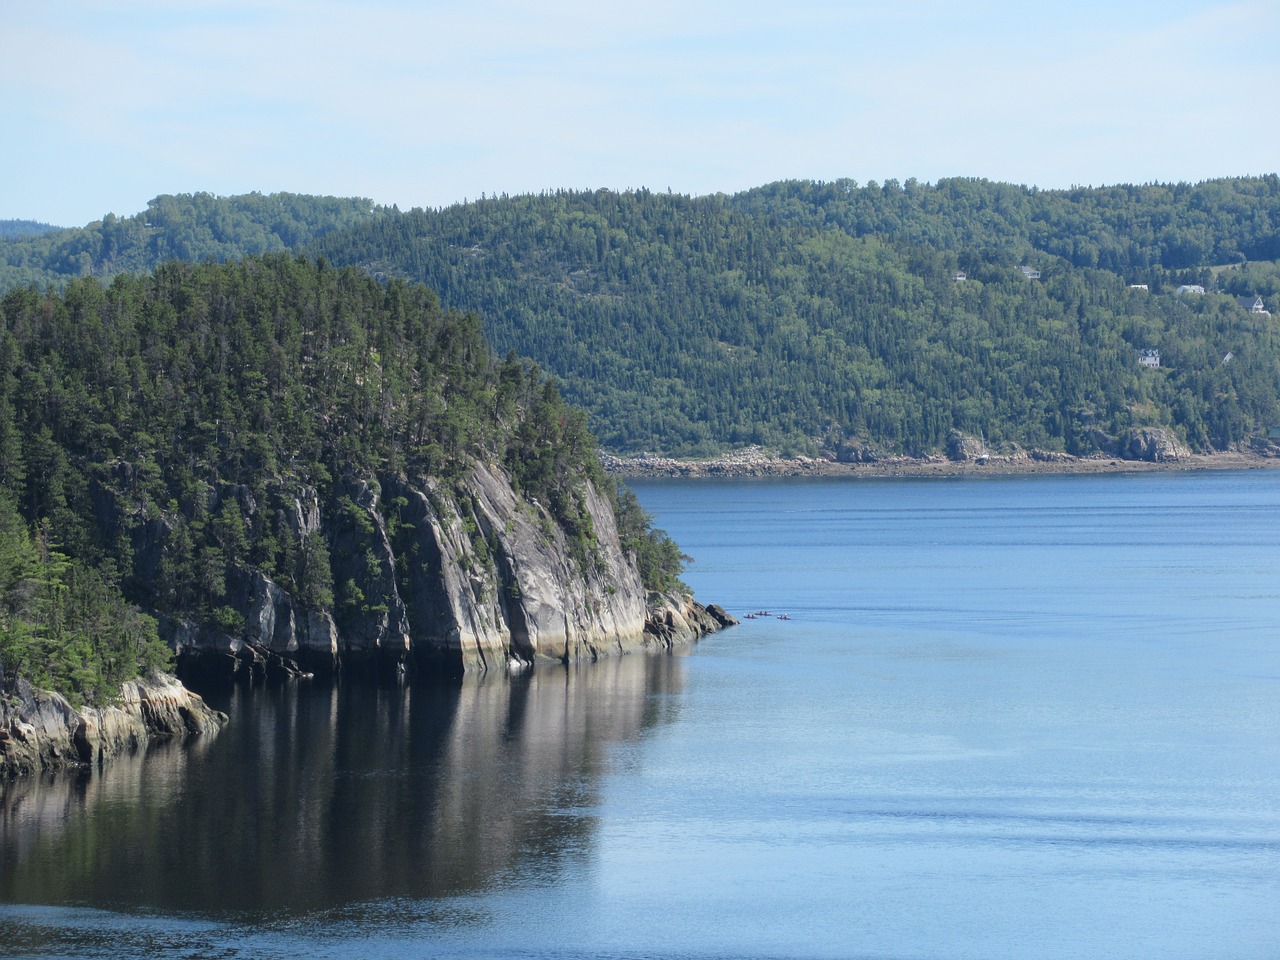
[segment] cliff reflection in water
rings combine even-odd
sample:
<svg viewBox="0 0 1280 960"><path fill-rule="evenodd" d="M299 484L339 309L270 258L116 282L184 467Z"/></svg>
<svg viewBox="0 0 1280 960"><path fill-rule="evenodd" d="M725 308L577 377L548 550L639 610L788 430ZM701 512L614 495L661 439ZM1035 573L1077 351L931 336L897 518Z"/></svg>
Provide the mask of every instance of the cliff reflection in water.
<svg viewBox="0 0 1280 960"><path fill-rule="evenodd" d="M0 898L9 903L67 903L219 912L304 911L390 897L434 897L469 892L506 880L536 881L589 854L593 836L593 806L611 746L671 720L679 702L667 696L681 689L683 661L676 655L633 655L575 668L542 668L520 677L383 688L353 682L334 686L238 687L209 699L233 720L212 742L156 748L144 756L120 759L99 772L50 776L8 784L0 794Z"/></svg>

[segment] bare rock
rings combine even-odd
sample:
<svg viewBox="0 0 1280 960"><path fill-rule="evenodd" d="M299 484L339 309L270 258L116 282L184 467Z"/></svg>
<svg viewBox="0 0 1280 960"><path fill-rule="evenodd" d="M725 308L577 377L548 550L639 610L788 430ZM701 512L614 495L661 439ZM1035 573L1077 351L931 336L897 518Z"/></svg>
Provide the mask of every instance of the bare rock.
<svg viewBox="0 0 1280 960"><path fill-rule="evenodd" d="M151 741L175 737L213 736L227 720L227 716L209 708L199 696L189 691L171 675L157 674L148 679L125 682L118 698L104 707L76 709L61 695L36 688L20 678L0 700L0 778L33 773L45 769L104 762L108 758L146 747Z"/></svg>
<svg viewBox="0 0 1280 960"><path fill-rule="evenodd" d="M952 430L949 436L947 444L947 456L954 462L974 462L984 459L988 456L985 444L981 439L965 434L958 430Z"/></svg>
<svg viewBox="0 0 1280 960"><path fill-rule="evenodd" d="M648 599L648 613L645 624L646 646L659 646L668 649L676 645L692 642L739 622L721 608L715 605L715 613L692 598L679 592L651 593Z"/></svg>
<svg viewBox="0 0 1280 960"><path fill-rule="evenodd" d="M1146 427L1142 428L1130 428L1121 439L1119 454L1127 459L1153 462L1168 462L1184 459L1190 456L1190 450L1182 444L1167 430L1160 428Z"/></svg>
<svg viewBox="0 0 1280 960"><path fill-rule="evenodd" d="M632 558L622 548L610 500L588 483L582 504L591 536L573 541L544 505L518 495L503 468L478 462L467 477L450 484L396 475L346 480L334 502L322 503L306 487L292 497L296 530L326 538L336 601L334 610L304 609L286 589L261 571L241 565L227 567L227 601L244 619L238 636L175 619L162 619L160 627L187 669L245 671L285 678L358 666L401 672L416 669L463 673L522 667L540 661L571 663L696 637L733 621L722 610L717 618L684 598L663 598L656 613ZM745 454L744 463L762 455L755 451Z"/></svg>

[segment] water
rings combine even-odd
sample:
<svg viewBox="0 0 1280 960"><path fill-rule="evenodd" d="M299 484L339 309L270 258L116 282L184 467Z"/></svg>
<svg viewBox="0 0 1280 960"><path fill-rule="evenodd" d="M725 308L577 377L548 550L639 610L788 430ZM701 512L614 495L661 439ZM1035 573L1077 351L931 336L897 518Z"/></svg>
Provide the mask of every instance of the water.
<svg viewBox="0 0 1280 960"><path fill-rule="evenodd" d="M1280 941L1280 474L1261 472L978 480L653 482L637 486L642 501L696 560L686 577L700 595L740 614L763 608L792 617L751 620L678 656L634 656L569 671L546 669L515 680L400 689L345 686L213 691L234 722L214 741L118 761L101 774L51 777L7 788L0 798L0 956L459 957L1277 958Z"/></svg>

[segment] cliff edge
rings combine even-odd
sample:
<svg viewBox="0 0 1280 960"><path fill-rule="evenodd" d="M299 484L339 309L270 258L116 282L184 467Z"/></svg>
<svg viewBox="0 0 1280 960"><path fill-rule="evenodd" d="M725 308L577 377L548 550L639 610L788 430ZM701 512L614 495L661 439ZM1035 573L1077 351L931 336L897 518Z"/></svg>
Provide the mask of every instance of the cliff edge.
<svg viewBox="0 0 1280 960"><path fill-rule="evenodd" d="M104 708L74 708L62 695L36 688L20 677L9 692L0 696L0 779L29 774L45 769L101 763L117 755L146 748L153 741L179 737L214 735L227 720L226 715L207 707L202 698L186 689L175 677L165 674L156 674L147 679L124 682L120 695Z"/></svg>
<svg viewBox="0 0 1280 960"><path fill-rule="evenodd" d="M243 620L243 630L231 631L176 618L161 619L162 631L177 653L180 671L330 673L346 669L459 674L522 668L540 661L570 663L646 648L670 648L737 622L719 607L706 608L678 591L650 592L645 588L634 557L623 547L611 502L589 481L584 485L580 528L573 536L538 499L522 497L502 467L478 462L463 480L447 485L433 479L389 475L346 480L327 502L306 486L293 492L290 522L299 541L317 537L326 542L335 590L331 607L311 606L259 569L240 564L228 569L227 602ZM163 537L136 545L141 562L164 549ZM251 518L257 504L243 497L239 506ZM235 488L224 488L221 497L239 496Z"/></svg>

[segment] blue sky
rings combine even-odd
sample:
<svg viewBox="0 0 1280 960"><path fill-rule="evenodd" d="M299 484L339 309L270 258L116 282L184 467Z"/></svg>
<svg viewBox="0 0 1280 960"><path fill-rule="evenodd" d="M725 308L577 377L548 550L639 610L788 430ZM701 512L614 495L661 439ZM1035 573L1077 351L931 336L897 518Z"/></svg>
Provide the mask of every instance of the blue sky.
<svg viewBox="0 0 1280 960"><path fill-rule="evenodd" d="M973 176L1042 186L1183 180L1280 171L1280 0L1038 3L1003 0L879 0L875 2L667 0L613 5L574 0L437 2L288 0L121 0L117 2L0 0L0 215L78 226L108 213L132 214L158 193L288 191L367 197L403 208L444 205L481 195L570 187L729 192L787 178L871 180Z"/></svg>

